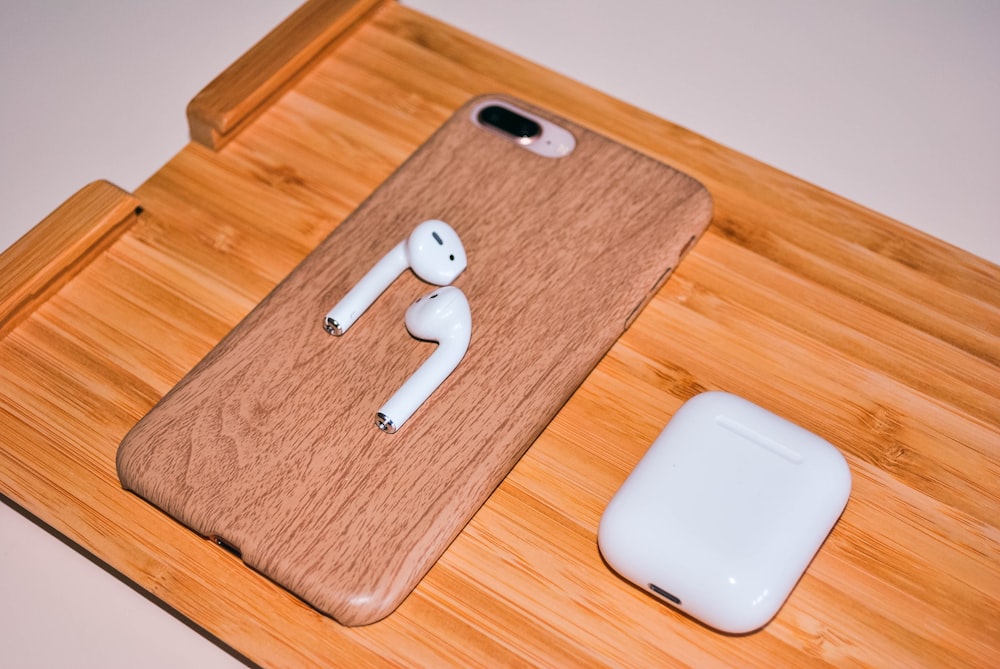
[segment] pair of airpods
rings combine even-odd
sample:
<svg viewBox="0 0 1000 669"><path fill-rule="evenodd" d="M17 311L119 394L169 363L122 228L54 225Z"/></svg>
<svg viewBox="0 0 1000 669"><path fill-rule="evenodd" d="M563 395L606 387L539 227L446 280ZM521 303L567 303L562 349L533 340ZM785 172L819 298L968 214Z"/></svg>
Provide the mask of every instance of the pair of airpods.
<svg viewBox="0 0 1000 669"><path fill-rule="evenodd" d="M471 335L471 311L466 297L460 289L450 285L467 267L467 259L463 245L456 232L445 222L433 219L420 223L407 239L397 245L370 270L325 316L324 327L331 335L342 335L408 267L422 280L440 287L416 300L405 312L405 325L411 335L419 339L438 342L436 350L377 412L375 422L383 432L394 433L418 409L451 373L463 358L469 346Z"/></svg>

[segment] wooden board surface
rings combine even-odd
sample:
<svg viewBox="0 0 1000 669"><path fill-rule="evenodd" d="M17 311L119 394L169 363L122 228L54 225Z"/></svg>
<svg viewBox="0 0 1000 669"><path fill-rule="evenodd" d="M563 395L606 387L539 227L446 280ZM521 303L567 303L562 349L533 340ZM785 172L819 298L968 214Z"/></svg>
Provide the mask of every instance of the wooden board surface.
<svg viewBox="0 0 1000 669"><path fill-rule="evenodd" d="M284 94L217 152L192 143L154 175L131 196L97 188L53 216L96 231L96 246L73 232L80 254L19 252L4 274L0 350L0 492L240 653L265 665L589 665L649 666L670 663L788 666L814 662L881 665L996 666L1000 653L1000 268L388 2L320 55ZM715 202L712 228L397 612L376 625L349 630L316 612L117 485L114 451L125 432L443 121L473 94L502 91L532 101L676 166L706 184ZM728 389L813 431L843 450L855 478L852 497L838 525L775 620L758 634L722 636L667 608L609 572L596 550L596 528L603 506L681 402L704 389ZM42 299L18 299L23 261L39 268ZM49 219L38 236L48 239L64 226Z"/></svg>

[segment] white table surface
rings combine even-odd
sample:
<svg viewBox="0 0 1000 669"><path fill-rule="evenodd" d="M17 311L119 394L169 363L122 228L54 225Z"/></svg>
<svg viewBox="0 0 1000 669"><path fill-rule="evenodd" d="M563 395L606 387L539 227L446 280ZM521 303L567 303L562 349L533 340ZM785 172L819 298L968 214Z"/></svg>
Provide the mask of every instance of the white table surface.
<svg viewBox="0 0 1000 669"><path fill-rule="evenodd" d="M501 4L451 0L410 0L406 3L517 53L999 264L1000 258L1000 2L915 3L902 0L851 0L839 3L637 0L591 3L568 0L507 0ZM0 7L0 245L3 250L79 188L100 177L132 191L182 147L188 138L184 107L199 90L296 7L300 0L164 0L45 3L5 0ZM240 667L238 659L7 505L0 502L0 665L14 667Z"/></svg>

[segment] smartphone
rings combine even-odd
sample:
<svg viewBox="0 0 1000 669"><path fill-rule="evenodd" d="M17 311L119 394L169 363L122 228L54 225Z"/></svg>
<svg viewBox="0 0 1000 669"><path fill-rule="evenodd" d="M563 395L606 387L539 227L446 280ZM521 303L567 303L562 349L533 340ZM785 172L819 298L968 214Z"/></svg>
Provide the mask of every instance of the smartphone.
<svg viewBox="0 0 1000 669"><path fill-rule="evenodd" d="M196 532L237 552L246 564L344 625L365 625L387 616L405 599L678 264L710 223L712 204L706 189L691 177L575 123L516 99L494 95L474 98L455 112L405 163L311 253L126 435L116 455L121 483ZM376 426L376 411L432 353L436 344L411 337L403 323L407 306L433 288L405 270L341 337L324 329L324 315L388 252L428 218L446 221L462 238L468 266L453 283L468 299L473 327L466 354L457 367L397 432L390 435Z"/></svg>

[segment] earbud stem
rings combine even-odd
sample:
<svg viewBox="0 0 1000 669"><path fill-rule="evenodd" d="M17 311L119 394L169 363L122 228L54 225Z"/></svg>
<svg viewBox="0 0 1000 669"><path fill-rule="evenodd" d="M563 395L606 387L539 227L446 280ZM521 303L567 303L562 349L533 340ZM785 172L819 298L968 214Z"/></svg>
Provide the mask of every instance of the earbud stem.
<svg viewBox="0 0 1000 669"><path fill-rule="evenodd" d="M376 423L380 429L390 433L394 432L413 415L416 411L454 370L463 358L468 346L468 342L461 343L445 340L432 354L379 410L376 417Z"/></svg>
<svg viewBox="0 0 1000 669"><path fill-rule="evenodd" d="M388 286L408 268L405 242L401 242L396 246L362 277L360 281L328 312L324 320L324 327L331 335L343 335Z"/></svg>

